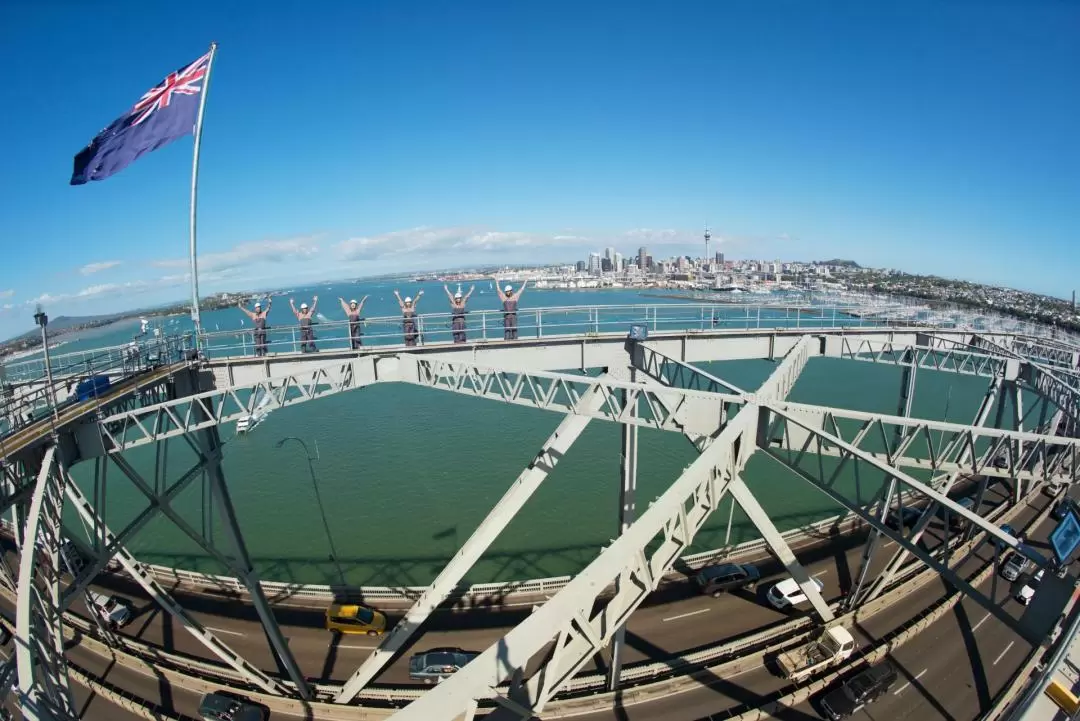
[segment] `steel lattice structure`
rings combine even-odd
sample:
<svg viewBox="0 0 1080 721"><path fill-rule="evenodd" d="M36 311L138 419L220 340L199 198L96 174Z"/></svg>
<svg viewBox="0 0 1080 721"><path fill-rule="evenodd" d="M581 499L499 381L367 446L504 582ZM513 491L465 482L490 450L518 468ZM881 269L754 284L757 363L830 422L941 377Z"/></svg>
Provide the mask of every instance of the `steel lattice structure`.
<svg viewBox="0 0 1080 721"><path fill-rule="evenodd" d="M447 346L434 349L374 349L323 358L281 356L237 369L235 361L190 361L141 372L109 396L66 409L56 423L22 430L3 449L3 509L12 508L21 560L18 578L4 581L17 589L18 689L26 718L72 718L61 629L62 613L110 562L115 562L215 657L252 686L268 694L308 700L313 692L293 658L253 569L221 469L219 426L250 414L261 392L278 408L380 383L404 383L558 413L563 419L532 461L396 627L335 696L336 703L349 703L371 682L477 562L593 419L622 425L620 535L559 592L461 671L395 715L403 721L472 717L480 705L493 706L492 719L531 718L597 653L611 648L610 689L618 686L624 624L688 547L725 495L733 498L806 593L822 623L834 615L740 473L759 451L861 518L872 528L851 605L877 598L908 555L915 555L1008 624L1016 624L991 601L951 573L945 560L919 548L918 539L938 507L969 521L969 533L985 533L1006 548L1018 548L1017 539L949 498L948 491L962 476L978 477L982 494L989 479L1010 479L1017 498L1034 483L1076 483L1080 450L1080 376L1075 371L1078 349L1045 339L884 327L867 333L757 331L752 341L780 361L767 380L752 393L695 365L725 343L745 342L746 333L659 334L647 341L582 338L564 344L562 357L543 339L506 344L508 360L541 345L552 367L585 369L588 357L608 359L601 375L476 363L479 350ZM169 520L247 586L280 671L274 676L248 662L187 613L127 549L129 541L159 515ZM821 356L897 366L903 374L897 414L881 414L791 402L788 396L810 359ZM641 427L682 434L698 452L697 459L636 518L637 431ZM986 378L988 391L970 426L910 416L916 374L928 371ZM102 489L109 469L147 499L147 508L123 528L109 529L98 511L100 499L76 485L67 470L76 463L88 463ZM60 514L65 497L86 527L92 561L66 583L62 581ZM209 507L224 526L229 547L224 549L171 507L178 495L193 483L205 483ZM143 478L124 454L143 445L162 455L177 443L192 460L185 471L172 479ZM860 464L888 480L870 506L835 489L833 481L843 469ZM904 498L924 501L919 523L908 533L887 527L884 515ZM865 570L881 536L896 540L898 548L881 576L868 578ZM1042 409L1037 427L1024 429L1023 392L1036 393ZM484 360L499 358L499 348L484 347ZM1004 429L1005 397L1015 413ZM602 356L590 356L593 343L603 343ZM986 424L997 407L996 428Z"/></svg>

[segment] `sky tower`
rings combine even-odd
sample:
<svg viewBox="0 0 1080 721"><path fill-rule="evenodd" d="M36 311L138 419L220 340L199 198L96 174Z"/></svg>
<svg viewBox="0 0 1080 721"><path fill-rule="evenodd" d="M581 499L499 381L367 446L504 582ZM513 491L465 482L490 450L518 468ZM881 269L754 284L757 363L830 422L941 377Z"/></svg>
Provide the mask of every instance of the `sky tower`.
<svg viewBox="0 0 1080 721"><path fill-rule="evenodd" d="M706 265L709 263L709 244L711 236L709 229L706 223L704 234L705 246L705 255L704 257Z"/></svg>

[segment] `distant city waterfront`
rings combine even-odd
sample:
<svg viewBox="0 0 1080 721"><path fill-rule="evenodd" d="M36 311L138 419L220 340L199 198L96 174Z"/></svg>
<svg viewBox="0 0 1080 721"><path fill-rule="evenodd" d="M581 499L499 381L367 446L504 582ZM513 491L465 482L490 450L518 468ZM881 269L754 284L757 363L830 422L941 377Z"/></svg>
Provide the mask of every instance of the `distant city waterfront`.
<svg viewBox="0 0 1080 721"><path fill-rule="evenodd" d="M427 584L532 458L560 418L554 414L410 386L379 385L272 412L250 435L235 437L232 425L222 427L225 471L252 555L266 580L363 585ZM468 578L469 582L511 580L569 574L581 569L617 533L618 427L595 420L548 480ZM834 359L814 359L794 389L793 400L895 413L900 377L896 368ZM783 531L838 513L832 502L771 459L755 456L745 475ZM986 388L982 379L921 371L914 404L916 415L969 423ZM659 495L695 457L691 446L677 434L641 431L638 508ZM287 297L309 302L317 295L328 319L341 315L336 299L369 296L370 315L390 315L397 311L393 288L415 295L418 287L381 282L297 289L278 299L270 317L288 320ZM226 572L167 521L158 521L135 541L133 549L146 562L212 572ZM600 302L614 304L677 303L625 289L586 294L530 288L524 296L524 306L569 306ZM702 550L747 540L755 535L738 511L729 532L727 506L712 517L692 550ZM112 526L128 523L143 507L143 499L119 474L111 474L106 515ZM765 360L707 364L710 370L738 385L754 388L776 367ZM139 325L134 321L94 330L69 341L64 350L123 343ZM196 483L173 503L197 527L203 527L204 496ZM239 310L216 310L203 315L207 329L241 329ZM175 478L195 460L178 439L169 444L168 467ZM420 311L445 312L447 304L440 285L426 284ZM153 451L145 446L127 453L136 466L153 477ZM471 307L495 310L498 304L491 287L478 288ZM868 501L881 479L844 477ZM287 435L305 440L313 457L314 481L300 444L275 445ZM72 470L92 498L92 467L83 463ZM169 332L190 328L188 317L172 317L163 322ZM324 507L318 505L313 483L317 483ZM74 518L68 521L73 532L82 532ZM339 556L331 557L331 538Z"/></svg>

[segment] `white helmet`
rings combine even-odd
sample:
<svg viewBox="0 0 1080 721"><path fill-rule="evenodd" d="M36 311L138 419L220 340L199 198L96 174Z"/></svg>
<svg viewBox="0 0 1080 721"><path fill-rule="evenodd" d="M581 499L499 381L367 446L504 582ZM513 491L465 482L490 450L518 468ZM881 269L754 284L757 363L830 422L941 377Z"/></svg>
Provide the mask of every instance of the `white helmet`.
<svg viewBox="0 0 1080 721"><path fill-rule="evenodd" d="M512 286L508 284L508 285L505 286L504 291L505 292L509 293L513 291L513 290Z"/></svg>
<svg viewBox="0 0 1080 721"><path fill-rule="evenodd" d="M454 298L457 299L461 299L462 297L462 293L459 291L454 294Z"/></svg>
<svg viewBox="0 0 1080 721"><path fill-rule="evenodd" d="M261 303L257 302L253 305L256 310L261 308Z"/></svg>
<svg viewBox="0 0 1080 721"><path fill-rule="evenodd" d="M309 306L305 303L301 303L300 308L302 310L306 310L308 307Z"/></svg>
<svg viewBox="0 0 1080 721"><path fill-rule="evenodd" d="M407 296L404 300L405 303L410 303L412 302L412 298L409 296Z"/></svg>
<svg viewBox="0 0 1080 721"><path fill-rule="evenodd" d="M350 301L350 305L356 305L358 304L356 300L355 299L351 299Z"/></svg>

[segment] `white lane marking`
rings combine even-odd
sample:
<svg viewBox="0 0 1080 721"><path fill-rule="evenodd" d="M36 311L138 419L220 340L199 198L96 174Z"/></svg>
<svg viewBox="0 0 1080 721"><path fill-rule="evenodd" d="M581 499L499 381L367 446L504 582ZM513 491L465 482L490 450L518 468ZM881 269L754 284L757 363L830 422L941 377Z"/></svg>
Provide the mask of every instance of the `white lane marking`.
<svg viewBox="0 0 1080 721"><path fill-rule="evenodd" d="M1011 640L1006 647L996 659L993 663L993 665L997 665L1001 660L1008 652L1015 643Z"/></svg>
<svg viewBox="0 0 1080 721"><path fill-rule="evenodd" d="M989 618L991 614L987 613L976 625L972 627L972 631L976 630Z"/></svg>
<svg viewBox="0 0 1080 721"><path fill-rule="evenodd" d="M898 695L905 690L910 686L912 682L910 681L901 686L897 691L893 693L894 696ZM920 679L927 671L927 669L924 669L911 680L914 681Z"/></svg>
<svg viewBox="0 0 1080 721"><path fill-rule="evenodd" d="M378 648L378 646L360 645L350 645L342 644L338 646L338 648L355 649L359 649L372 650Z"/></svg>
<svg viewBox="0 0 1080 721"><path fill-rule="evenodd" d="M220 633L237 636L245 636L246 634L241 632L237 632L229 630L211 627L205 627L207 630Z"/></svg>
<svg viewBox="0 0 1080 721"><path fill-rule="evenodd" d="M710 610L709 606L705 608L695 611L686 613L662 619L662 622L666 622L680 619L700 614Z"/></svg>

